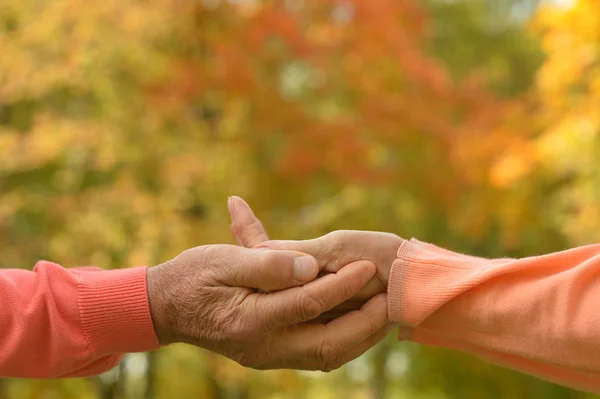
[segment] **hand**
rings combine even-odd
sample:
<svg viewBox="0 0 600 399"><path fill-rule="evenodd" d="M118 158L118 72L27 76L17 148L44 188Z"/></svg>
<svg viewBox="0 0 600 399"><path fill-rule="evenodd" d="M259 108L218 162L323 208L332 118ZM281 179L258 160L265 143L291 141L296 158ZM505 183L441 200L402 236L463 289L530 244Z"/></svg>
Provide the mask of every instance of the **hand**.
<svg viewBox="0 0 600 399"><path fill-rule="evenodd" d="M328 324L297 324L313 319L356 294L375 273L375 266L368 261L355 262L336 273L314 280L319 270L315 259L300 253L289 251L250 249L228 245L209 245L188 250L164 264L149 269L147 277L150 308L155 328L161 344L184 342L205 348L224 355L243 365L259 369L290 368L329 371L360 355L386 335L390 328L387 323L387 303L385 295L375 296L359 310L350 313ZM281 290L273 293L260 293L258 290Z"/></svg>
<svg viewBox="0 0 600 399"><path fill-rule="evenodd" d="M262 224L245 201L238 197L230 197L228 204L229 211L232 221L232 231L239 244L248 247L264 247L283 250L293 250L309 254L315 257L325 272L337 272L350 263L361 260L367 260L376 264L376 274L360 292L349 301L337 307L321 319L335 317L349 310L356 309L368 299L382 292L387 292L387 286L391 267L403 239L393 234L378 232L346 230L335 231L315 239L302 241L270 240Z"/></svg>

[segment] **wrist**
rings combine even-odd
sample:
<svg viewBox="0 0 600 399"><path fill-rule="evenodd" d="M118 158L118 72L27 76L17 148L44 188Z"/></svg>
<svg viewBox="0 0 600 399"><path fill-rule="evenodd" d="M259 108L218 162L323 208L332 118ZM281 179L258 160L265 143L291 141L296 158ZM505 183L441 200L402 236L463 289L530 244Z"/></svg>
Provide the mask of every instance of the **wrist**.
<svg viewBox="0 0 600 399"><path fill-rule="evenodd" d="M387 234L385 247L383 250L385 259L383 261L381 266L379 276L383 284L387 287L389 283L390 275L392 267L397 258L398 252L401 247L406 240L397 235L389 233L385 233Z"/></svg>
<svg viewBox="0 0 600 399"><path fill-rule="evenodd" d="M170 302L171 295L167 292L165 282L165 274L166 264L162 264L147 269L147 285L149 306L152 320L155 332L161 345L166 345L177 342L174 332L174 324L172 318L173 310L173 306Z"/></svg>

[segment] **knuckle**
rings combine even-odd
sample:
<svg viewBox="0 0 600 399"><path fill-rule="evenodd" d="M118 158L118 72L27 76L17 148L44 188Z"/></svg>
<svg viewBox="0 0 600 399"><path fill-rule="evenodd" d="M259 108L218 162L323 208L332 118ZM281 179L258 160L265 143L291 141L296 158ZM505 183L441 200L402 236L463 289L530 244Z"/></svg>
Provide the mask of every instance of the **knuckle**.
<svg viewBox="0 0 600 399"><path fill-rule="evenodd" d="M328 364L334 362L337 358L340 352L340 348L339 345L334 344L330 342L326 341L320 346L319 353L319 359L323 362Z"/></svg>
<svg viewBox="0 0 600 399"><path fill-rule="evenodd" d="M329 246L327 235L326 236L320 237L316 239L316 241L318 245L318 247L316 255L317 259L328 259L329 257L329 253L328 249L330 245Z"/></svg>
<svg viewBox="0 0 600 399"><path fill-rule="evenodd" d="M352 285L346 284L342 286L340 290L341 298L345 300L345 299L349 299L355 295L353 294L356 294L359 289L360 288L355 286L357 285Z"/></svg>
<svg viewBox="0 0 600 399"><path fill-rule="evenodd" d="M345 230L337 230L331 232L327 234L329 241L336 243L342 243L346 241L349 234L349 231Z"/></svg>
<svg viewBox="0 0 600 399"><path fill-rule="evenodd" d="M343 349L340 345L329 342L324 342L319 349L319 353L318 357L321 362L321 371L328 372L334 370L340 367L341 365L339 361L339 358L343 352Z"/></svg>
<svg viewBox="0 0 600 399"><path fill-rule="evenodd" d="M260 221L256 221L240 228L240 232L246 246L254 246L260 243L263 236L264 228Z"/></svg>
<svg viewBox="0 0 600 399"><path fill-rule="evenodd" d="M323 237L324 239L321 244L322 255L330 261L336 260L341 257L344 253L346 249L346 240L344 239L345 235L344 231L339 230L330 233Z"/></svg>
<svg viewBox="0 0 600 399"><path fill-rule="evenodd" d="M241 365L248 368L252 368L257 369L260 365L259 357L254 353L250 352L241 352L234 357L234 360Z"/></svg>
<svg viewBox="0 0 600 399"><path fill-rule="evenodd" d="M321 371L327 373L328 373L337 369L341 367L342 364L337 361L333 363L322 364Z"/></svg>
<svg viewBox="0 0 600 399"><path fill-rule="evenodd" d="M310 320L315 318L322 314L326 310L326 306L321 299L315 297L306 292L306 290L302 289L298 297L297 304L297 312L300 317L304 320Z"/></svg>
<svg viewBox="0 0 600 399"><path fill-rule="evenodd" d="M268 365L274 361L275 357L271 348L267 345L261 345L258 348L257 345L251 346L248 345L238 351L233 359L234 360L243 366L257 370L268 369Z"/></svg>
<svg viewBox="0 0 600 399"><path fill-rule="evenodd" d="M263 233L264 231L264 227L261 221L260 220L256 220L248 226L248 230L249 229L252 236L254 238L260 237Z"/></svg>
<svg viewBox="0 0 600 399"><path fill-rule="evenodd" d="M243 232L243 225L242 227L239 223L233 222L230 226L231 231L234 235L235 236L241 236Z"/></svg>

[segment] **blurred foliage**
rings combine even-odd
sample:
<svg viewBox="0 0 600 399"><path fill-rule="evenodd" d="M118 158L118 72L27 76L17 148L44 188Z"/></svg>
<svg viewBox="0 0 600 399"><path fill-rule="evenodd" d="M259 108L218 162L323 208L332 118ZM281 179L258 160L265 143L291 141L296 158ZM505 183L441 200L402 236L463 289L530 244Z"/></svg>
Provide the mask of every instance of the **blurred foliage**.
<svg viewBox="0 0 600 399"><path fill-rule="evenodd" d="M227 195L238 194L249 200L274 237L308 238L341 228L391 231L469 253L491 257L533 255L599 240L600 162L600 1L582 0L567 8L523 0L388 0L366 1L334 0L218 0L174 1L0 0L0 214L1 266L31 268L38 259L49 259L67 266L92 264L112 268L161 263L189 246L231 241L225 207ZM55 381L0 380L0 398L404 398L442 399L499 398L593 398L449 351L398 343L392 337L348 366L329 374L286 371L254 372L201 349L175 345L151 354L130 354L119 368L96 378Z"/></svg>

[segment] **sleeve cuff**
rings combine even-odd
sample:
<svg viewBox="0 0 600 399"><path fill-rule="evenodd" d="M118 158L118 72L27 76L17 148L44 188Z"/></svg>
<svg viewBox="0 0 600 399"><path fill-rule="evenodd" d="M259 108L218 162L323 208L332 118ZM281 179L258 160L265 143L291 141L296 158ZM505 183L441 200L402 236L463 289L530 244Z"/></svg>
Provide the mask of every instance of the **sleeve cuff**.
<svg viewBox="0 0 600 399"><path fill-rule="evenodd" d="M146 267L132 268L99 272L89 271L82 271L79 275L79 305L83 332L92 353L110 354L115 353L140 352L158 349L159 345L158 339L155 333L149 307L146 279Z"/></svg>
<svg viewBox="0 0 600 399"><path fill-rule="evenodd" d="M407 271L411 260L414 256L417 250L417 246L408 240L404 240L397 252L397 258L393 263L390 272L388 284L388 317L390 321L396 322L402 325L404 324L402 316L403 314L403 290Z"/></svg>
<svg viewBox="0 0 600 399"><path fill-rule="evenodd" d="M417 327L442 306L468 290L486 269L506 263L507 259L492 260L460 254L412 239L403 242L398 251L397 258L392 265L388 285L388 316L390 320L404 326Z"/></svg>

